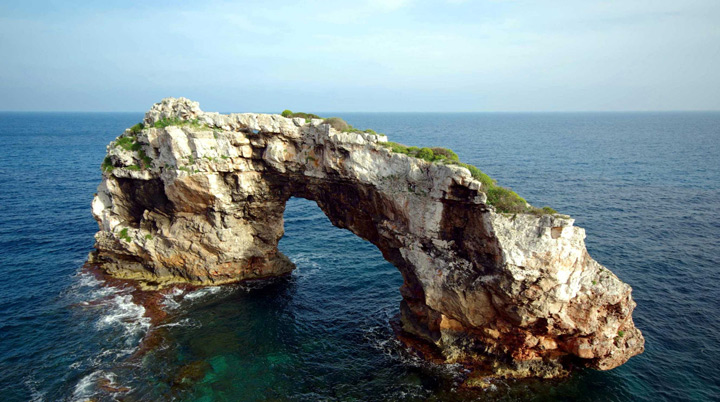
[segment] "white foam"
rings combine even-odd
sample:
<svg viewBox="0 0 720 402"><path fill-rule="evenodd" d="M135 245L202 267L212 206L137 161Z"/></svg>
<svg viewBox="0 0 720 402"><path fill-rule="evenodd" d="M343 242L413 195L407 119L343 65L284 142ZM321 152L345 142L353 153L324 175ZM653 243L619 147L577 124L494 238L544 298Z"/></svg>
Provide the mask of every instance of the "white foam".
<svg viewBox="0 0 720 402"><path fill-rule="evenodd" d="M100 331L110 331L111 341L100 353L71 363L69 367L72 370L79 370L83 368L95 370L78 381L70 399L74 401L84 401L90 399L98 394L97 383L100 378L107 378L109 386L117 388L115 382L116 374L101 369L124 359L137 350L140 340L145 336L151 325L150 318L145 316L146 311L144 307L133 302L130 288L121 288L107 285L105 281L97 279L94 275L84 272L76 275L76 280L71 289L71 295L74 300L80 299L79 303L99 315L94 325Z"/></svg>
<svg viewBox="0 0 720 402"><path fill-rule="evenodd" d="M124 295L116 295L110 300L108 313L101 318L97 323L97 329L104 329L118 327L124 329L126 339L125 343L129 345L133 344L150 328L151 324L150 318L145 316L145 307L134 303L131 295L126 294Z"/></svg>
<svg viewBox="0 0 720 402"><path fill-rule="evenodd" d="M205 287L185 294L184 299L195 300L203 297L209 295L218 293L222 290L222 286L208 286L210 287Z"/></svg>
<svg viewBox="0 0 720 402"><path fill-rule="evenodd" d="M87 272L83 272L76 275L76 281L71 288L71 294L76 298L82 299L81 304L90 304L94 301L105 298L113 294L121 292L121 289L111 286L106 286L104 281L98 279L93 275Z"/></svg>
<svg viewBox="0 0 720 402"><path fill-rule="evenodd" d="M189 318L185 318L176 322L168 323L161 325L157 326L157 328L168 327L179 327L198 328L202 325L201 324L195 320L193 320Z"/></svg>
<svg viewBox="0 0 720 402"><path fill-rule="evenodd" d="M183 295L185 291L178 287L174 287L172 291L163 295L163 299L162 304L166 310L174 310L180 307L180 304L178 300Z"/></svg>
<svg viewBox="0 0 720 402"><path fill-rule="evenodd" d="M103 282L99 280L93 275L89 273L81 273L77 275L78 281L76 285L78 287L96 287L102 284Z"/></svg>
<svg viewBox="0 0 720 402"><path fill-rule="evenodd" d="M85 401L89 399L93 396L97 380L103 372L102 370L98 370L84 377L76 384L72 397L72 401Z"/></svg>
<svg viewBox="0 0 720 402"><path fill-rule="evenodd" d="M170 295L165 295L164 299L162 302L163 307L167 310L174 310L180 307L180 303L173 297Z"/></svg>

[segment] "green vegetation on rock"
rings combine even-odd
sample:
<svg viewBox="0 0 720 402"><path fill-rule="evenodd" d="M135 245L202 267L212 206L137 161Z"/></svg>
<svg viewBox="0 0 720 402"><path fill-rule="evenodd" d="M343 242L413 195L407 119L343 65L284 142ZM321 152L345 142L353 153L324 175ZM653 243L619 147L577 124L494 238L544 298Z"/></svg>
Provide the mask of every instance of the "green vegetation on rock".
<svg viewBox="0 0 720 402"><path fill-rule="evenodd" d="M343 131L351 127L349 124L342 119L338 117L329 117L331 118L326 118L323 122L323 124L328 124L335 129L339 131Z"/></svg>
<svg viewBox="0 0 720 402"><path fill-rule="evenodd" d="M380 144L389 148L395 153L399 153L434 163L440 163L457 165L468 169L473 178L482 183L481 191L486 194L488 204L493 205L499 213L528 213L538 215L556 214L558 212L550 207L537 208L529 205L526 200L510 189L496 185L496 181L476 167L466 163L460 162L458 155L452 150L440 147L421 147L409 146L389 141ZM371 129L364 130L357 129L337 116L324 119L323 124L328 124L335 129L342 132L362 132L377 135L375 131ZM305 117L307 122L311 118L320 118L319 116L305 113L294 113L287 109L282 112L282 116L290 118L295 117Z"/></svg>
<svg viewBox="0 0 720 402"><path fill-rule="evenodd" d="M114 167L112 164L112 160L111 160L110 156L106 156L103 161L101 165L101 170L109 173L113 171Z"/></svg>
<svg viewBox="0 0 720 402"><path fill-rule="evenodd" d="M410 146L388 141L380 144L386 147L390 148L392 152L403 154L431 162L450 164L461 166L469 170L471 176L482 184L481 190L486 194L488 204L493 205L498 212L507 213L531 213L536 215L557 214L555 210L549 207L538 208L529 206L528 202L512 190L497 185L496 181L491 178L476 167L472 165L460 162L457 154L450 149L438 147L428 148L422 148Z"/></svg>
<svg viewBox="0 0 720 402"><path fill-rule="evenodd" d="M126 228L124 228L120 231L119 236L123 241L130 242L132 241L132 239L128 234L128 229Z"/></svg>
<svg viewBox="0 0 720 402"><path fill-rule="evenodd" d="M457 154L453 151L449 149L445 148L437 147L432 147L434 148L430 148L433 152L436 157L443 157L448 160L453 161L458 161L459 163L459 158Z"/></svg>
<svg viewBox="0 0 720 402"><path fill-rule="evenodd" d="M144 129L144 125L142 122L134 125L129 129L132 134L137 134L143 130Z"/></svg>
<svg viewBox="0 0 720 402"><path fill-rule="evenodd" d="M205 124L201 123L198 119L186 120L181 119L177 117L173 117L169 118L164 118L159 120L154 123L153 128L164 128L170 126L187 126L198 129L205 128L209 128Z"/></svg>
<svg viewBox="0 0 720 402"><path fill-rule="evenodd" d="M337 117L323 118L317 115L313 114L298 112L293 112L287 109L280 114L284 117L289 118L301 117L299 118L305 118L306 122L310 122L311 119L323 119L322 124L330 124L335 130L343 132L362 133L367 133L377 135L378 133L371 129L362 130L353 127L341 118Z"/></svg>
<svg viewBox="0 0 720 402"><path fill-rule="evenodd" d="M116 147L120 147L125 150L137 152L142 166L136 165L125 167L130 170L138 170L150 168L153 160L142 150L142 144L139 143L136 136L122 136L116 139L115 144ZM108 155L101 166L103 171L110 172L115 168L112 165ZM133 128L137 127L139 125L135 125Z"/></svg>
<svg viewBox="0 0 720 402"><path fill-rule="evenodd" d="M459 158L456 153L449 149L437 147L431 148L421 148L413 146L408 146L390 141L380 144L390 148L394 152L404 154L431 162L437 162L441 161L450 162L458 162Z"/></svg>
<svg viewBox="0 0 720 402"><path fill-rule="evenodd" d="M321 119L321 117L312 113L296 112L295 113L291 111L286 109L280 114L284 117L289 118L303 118L308 122L312 119Z"/></svg>
<svg viewBox="0 0 720 402"><path fill-rule="evenodd" d="M367 133L377 135L375 131L371 129L363 130L355 128L351 125L346 122L342 119L338 117L332 117L324 119L323 124L328 124L332 127L338 131L344 132L359 133Z"/></svg>
<svg viewBox="0 0 720 402"><path fill-rule="evenodd" d="M115 146L118 146L128 151L137 151L141 149L141 144L138 143L136 136L120 136L115 142Z"/></svg>
<svg viewBox="0 0 720 402"><path fill-rule="evenodd" d="M142 149L141 149L137 151L143 165L143 169L147 169L147 168L151 167L152 159L148 156L145 153Z"/></svg>

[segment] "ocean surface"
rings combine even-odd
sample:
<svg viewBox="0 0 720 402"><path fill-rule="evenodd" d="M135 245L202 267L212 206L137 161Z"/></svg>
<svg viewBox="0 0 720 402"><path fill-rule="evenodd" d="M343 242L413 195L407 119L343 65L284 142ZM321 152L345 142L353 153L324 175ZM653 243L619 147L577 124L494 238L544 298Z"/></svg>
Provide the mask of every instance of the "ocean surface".
<svg viewBox="0 0 720 402"><path fill-rule="evenodd" d="M576 218L576 225L586 228L589 253L633 287L637 306L633 318L646 337L646 352L610 372L580 371L568 379L553 381L499 381L488 391L468 391L458 387L465 373L459 367L434 365L417 360L395 341L389 322L399 310L401 275L372 245L332 225L313 202L294 198L288 203L280 248L299 268L287 279L171 292L162 302L168 317L156 331L155 342L139 354L140 343L152 324L126 287L108 283L81 269L98 228L90 213L90 202L101 178L100 167L107 143L142 118L142 114L62 113L0 113L0 398L4 401L122 400L335 401L574 400L599 401L720 400L720 113L617 113L339 114L356 127L386 132L393 141L422 146L444 146L454 149L465 162L472 163L537 206L547 205Z"/></svg>

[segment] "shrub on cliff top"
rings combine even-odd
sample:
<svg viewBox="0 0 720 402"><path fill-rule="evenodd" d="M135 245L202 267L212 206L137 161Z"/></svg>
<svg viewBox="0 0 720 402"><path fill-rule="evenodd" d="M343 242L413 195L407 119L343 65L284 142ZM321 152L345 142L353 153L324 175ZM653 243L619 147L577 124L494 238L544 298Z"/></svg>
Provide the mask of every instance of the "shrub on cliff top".
<svg viewBox="0 0 720 402"><path fill-rule="evenodd" d="M291 111L286 109L280 114L284 117L289 118L303 118L307 121L311 120L312 119L321 119L321 117L317 115L310 113L298 112L294 113Z"/></svg>
<svg viewBox="0 0 720 402"><path fill-rule="evenodd" d="M142 122L134 125L129 129L132 134L137 134L143 130L144 129L144 125Z"/></svg>
<svg viewBox="0 0 720 402"><path fill-rule="evenodd" d="M181 119L177 117L172 117L170 118L164 118L159 120L154 123L153 127L158 128L164 128L170 126L189 126L193 128L202 128L207 127L198 120L199 119L185 120Z"/></svg>
<svg viewBox="0 0 720 402"><path fill-rule="evenodd" d="M432 162L434 159L434 153L432 149L425 147L424 147L417 151L416 156L418 158L428 161Z"/></svg>
<svg viewBox="0 0 720 402"><path fill-rule="evenodd" d="M443 148L426 148L428 147L421 148L413 146L409 146L389 141L381 144L390 148L393 152L405 154L414 157L425 160L429 162L434 162L446 160L454 160L448 158L448 156L452 157L453 154L456 159L457 155L451 150ZM437 154L435 150L438 150Z"/></svg>
<svg viewBox="0 0 720 402"><path fill-rule="evenodd" d="M330 124L335 129L342 132L363 133L367 133L375 135L379 134L371 129L362 130L356 128L349 124L341 118L337 117L330 117L323 120L323 124ZM312 119L323 119L320 116L310 113L296 112L286 109L280 114L284 117L289 118L304 118L308 123Z"/></svg>
<svg viewBox="0 0 720 402"><path fill-rule="evenodd" d="M438 147L430 148L421 148L409 146L389 141L381 144L391 149L392 152L404 154L431 162L438 162L457 165L467 168L473 178L477 180L482 184L481 191L486 194L488 204L493 205L498 212L507 213L532 213L537 215L552 214L558 213L555 210L549 207L538 208L527 205L527 201L511 190L497 185L495 181L476 167L472 165L460 162L457 154L450 149Z"/></svg>
<svg viewBox="0 0 720 402"><path fill-rule="evenodd" d="M446 159L450 161L459 161L459 158L457 154L453 151L449 149L440 147L433 147L431 149L436 157Z"/></svg>
<svg viewBox="0 0 720 402"><path fill-rule="evenodd" d="M323 124L328 124L336 130L341 131L343 131L351 127L349 124L342 119L338 117L329 117L331 118L326 118L323 122Z"/></svg>
<svg viewBox="0 0 720 402"><path fill-rule="evenodd" d="M518 213L529 212L527 201L511 190L500 186L494 185L486 189L487 200L489 204L494 205L500 212L511 213Z"/></svg>

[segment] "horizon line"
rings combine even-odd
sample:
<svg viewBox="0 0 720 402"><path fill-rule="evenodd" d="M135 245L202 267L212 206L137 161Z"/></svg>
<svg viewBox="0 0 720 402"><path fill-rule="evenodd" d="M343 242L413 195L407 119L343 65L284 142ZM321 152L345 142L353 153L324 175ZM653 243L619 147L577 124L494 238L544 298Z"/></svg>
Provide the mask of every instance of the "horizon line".
<svg viewBox="0 0 720 402"><path fill-rule="evenodd" d="M305 113L321 113L325 114L334 113L361 113L384 114L464 114L503 113L507 114L520 113L528 114L533 113L541 114L562 113L668 113L689 112L693 113L716 112L720 112L720 109L659 109L657 110L543 110L536 111L530 110L522 110L518 111L506 110L472 111L310 111ZM0 113L101 113L145 113L148 111L116 111L98 110L94 111L90 110L0 110ZM241 113L272 114L281 114L281 112L246 111L248 112L218 112L222 114ZM209 112L204 110L202 112Z"/></svg>

